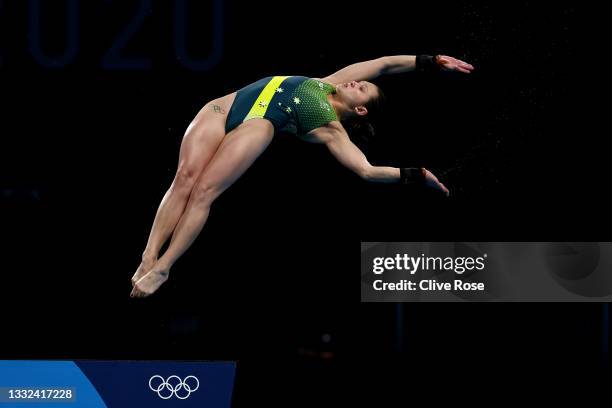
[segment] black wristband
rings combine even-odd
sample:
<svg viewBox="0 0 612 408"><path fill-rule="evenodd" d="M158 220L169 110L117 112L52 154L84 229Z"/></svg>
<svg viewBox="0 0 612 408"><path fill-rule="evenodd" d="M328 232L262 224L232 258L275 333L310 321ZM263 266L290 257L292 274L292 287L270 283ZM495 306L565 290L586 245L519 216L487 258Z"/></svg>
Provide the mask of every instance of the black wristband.
<svg viewBox="0 0 612 408"><path fill-rule="evenodd" d="M436 72L441 70L441 66L437 63L437 56L425 55L417 55L416 57L415 70L418 72Z"/></svg>
<svg viewBox="0 0 612 408"><path fill-rule="evenodd" d="M400 184L424 184L426 180L425 173L426 175L424 168L400 168Z"/></svg>

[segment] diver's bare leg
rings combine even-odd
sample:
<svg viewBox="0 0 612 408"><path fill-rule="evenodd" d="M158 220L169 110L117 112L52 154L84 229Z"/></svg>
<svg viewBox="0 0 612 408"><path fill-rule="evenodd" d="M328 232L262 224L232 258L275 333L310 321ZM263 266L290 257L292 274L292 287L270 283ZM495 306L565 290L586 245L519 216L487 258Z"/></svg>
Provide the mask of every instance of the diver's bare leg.
<svg viewBox="0 0 612 408"><path fill-rule="evenodd" d="M174 232L171 244L164 254L154 265L146 275L136 282L132 295L140 297L148 296L154 292L167 280L170 268L176 261L189 247L200 233L208 217L211 205L217 197L240 177L266 148L273 138L274 129L271 123L264 119L251 119L227 134L221 145L208 165L201 174L191 194L186 208Z"/></svg>
<svg viewBox="0 0 612 408"><path fill-rule="evenodd" d="M186 206L190 194L200 173L209 162L220 145L225 135L225 124L228 108L232 103L227 96L210 102L204 106L189 126L183 138L180 150L178 168L174 180L162 199L155 217L145 250L142 255L142 261L132 279L132 285L149 271L157 259L161 247L170 236L177 224Z"/></svg>

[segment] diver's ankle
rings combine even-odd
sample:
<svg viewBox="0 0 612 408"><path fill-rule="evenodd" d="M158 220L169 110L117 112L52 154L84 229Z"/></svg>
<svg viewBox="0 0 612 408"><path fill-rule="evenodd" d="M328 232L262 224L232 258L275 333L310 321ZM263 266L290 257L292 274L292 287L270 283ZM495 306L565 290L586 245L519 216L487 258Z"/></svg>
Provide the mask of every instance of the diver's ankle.
<svg viewBox="0 0 612 408"><path fill-rule="evenodd" d="M157 256L158 255L147 252L144 252L142 255L141 260L144 263L153 263L157 260Z"/></svg>

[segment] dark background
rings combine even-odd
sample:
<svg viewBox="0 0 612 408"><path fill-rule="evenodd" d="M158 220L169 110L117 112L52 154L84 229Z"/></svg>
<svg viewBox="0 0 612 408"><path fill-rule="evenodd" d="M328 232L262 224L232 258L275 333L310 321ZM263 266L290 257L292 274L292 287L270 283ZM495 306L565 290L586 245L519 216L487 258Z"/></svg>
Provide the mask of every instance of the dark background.
<svg viewBox="0 0 612 408"><path fill-rule="evenodd" d="M318 403L350 394L376 398L407 378L435 375L435 385L475 368L482 373L570 373L599 373L610 366L605 354L603 304L360 304L357 251L360 241L609 241L606 153L601 125L607 119L597 100L605 96L605 65L598 48L593 11L571 6L538 7L535 2L505 2L489 6L466 3L370 4L318 2L223 3L221 10L211 2L111 1L0 1L0 167L2 250L2 307L4 318L0 358L227 359L240 361L234 402L242 407L284 391L301 401L306 398ZM324 146L307 144L280 133L247 173L216 201L202 235L173 268L170 281L151 299L131 300L129 279L137 267L157 206L173 178L182 134L204 103L269 75L325 76L351 63L387 54L449 54L477 66L473 74L400 75L376 79L390 101L377 141L365 149L372 164L428 167L452 190L448 200L431 191L365 183L336 162ZM181 3L187 6L186 18L175 12ZM391 397L404 400L401 391Z"/></svg>

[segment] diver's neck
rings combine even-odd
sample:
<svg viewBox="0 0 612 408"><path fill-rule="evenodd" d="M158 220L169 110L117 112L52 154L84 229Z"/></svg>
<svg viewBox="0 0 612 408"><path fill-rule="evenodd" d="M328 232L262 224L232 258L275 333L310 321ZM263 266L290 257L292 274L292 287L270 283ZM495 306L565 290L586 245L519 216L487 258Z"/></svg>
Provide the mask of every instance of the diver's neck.
<svg viewBox="0 0 612 408"><path fill-rule="evenodd" d="M336 93L332 93L327 96L328 100L330 104L335 111L337 117L341 120L345 119L349 115L351 110L349 108L346 104L342 102Z"/></svg>

